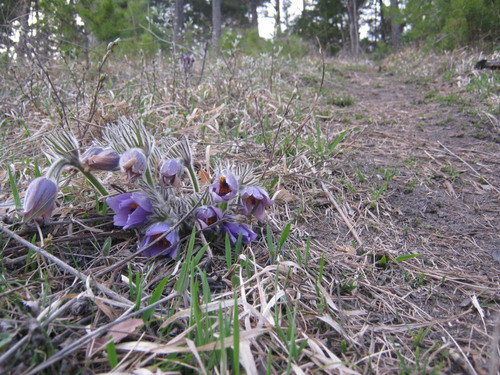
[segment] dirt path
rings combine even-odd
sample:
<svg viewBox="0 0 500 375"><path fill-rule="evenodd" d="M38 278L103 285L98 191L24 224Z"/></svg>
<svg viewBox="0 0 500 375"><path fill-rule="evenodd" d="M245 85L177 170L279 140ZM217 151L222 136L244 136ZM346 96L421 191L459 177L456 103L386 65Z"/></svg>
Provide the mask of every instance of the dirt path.
<svg viewBox="0 0 500 375"><path fill-rule="evenodd" d="M471 113L475 110L473 104L469 104L451 91L437 85L421 85L400 82L388 75L356 74L352 77L352 94L357 100L353 111L367 113L371 121L356 138L363 146L354 152L351 166L362 167L369 176L371 170L396 169L396 174L390 183L385 200L391 210L396 213L394 220L408 227L408 235L413 234L419 238L419 242L434 246L440 244L442 250L435 254L448 259L450 263L470 267L470 271L496 277L500 266L500 248L500 238L497 231L500 226L500 136L492 124Z"/></svg>
<svg viewBox="0 0 500 375"><path fill-rule="evenodd" d="M414 287L407 294L395 292L413 303L430 317L448 322L450 331L465 339L467 335L488 341L488 335L483 332L480 315L471 305L471 298L482 295L485 299L482 306L500 298L500 170L500 136L493 122L477 114L479 109L473 105L474 98L463 98L447 87L436 83L404 83L389 74L352 73L345 87L356 103L338 112L362 128L352 139L350 152L343 155L344 162L350 166L350 176L358 176L357 181L352 181L359 203L355 208L363 218L358 220L361 235L366 241L366 251L391 258L406 253L419 253L424 259L418 274L402 276ZM485 307L485 332L491 332L496 312ZM388 182L387 190L375 199L384 182ZM389 280L400 286L392 279L395 273L390 273ZM446 278L453 279L451 283L444 282Z"/></svg>
<svg viewBox="0 0 500 375"><path fill-rule="evenodd" d="M355 100L353 105L335 109L335 120L326 124L324 131L336 132L347 127L353 129L346 151L339 155L337 165L344 167L342 195L343 206L364 242L363 251L367 262L375 262L378 268L365 279L364 290L392 302L373 308L387 317L384 323L407 324L427 321L442 327L429 336L434 340L443 340L443 330L467 343L472 348L468 356L473 367L485 370L488 366L484 358L498 313L494 306L500 297L500 130L494 122L487 119L474 104L474 98L465 98L445 85L433 82L404 82L393 75L373 72L345 73L341 90ZM421 263L406 262L403 269L394 269L381 261L412 253L420 254ZM481 321L479 309L475 304L475 297L479 295L486 322ZM343 247L353 238L339 237L332 227L333 241L344 241ZM338 83L326 81L334 90L339 88ZM397 305L399 314L390 308ZM461 363L463 371L469 365Z"/></svg>

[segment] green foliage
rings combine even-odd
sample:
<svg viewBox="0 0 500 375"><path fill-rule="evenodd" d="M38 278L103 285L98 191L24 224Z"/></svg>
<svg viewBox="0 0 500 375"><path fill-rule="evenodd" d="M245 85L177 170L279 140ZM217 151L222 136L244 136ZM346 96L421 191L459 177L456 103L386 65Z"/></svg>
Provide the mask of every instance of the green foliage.
<svg viewBox="0 0 500 375"><path fill-rule="evenodd" d="M8 46L10 40L9 38L15 31L12 25L22 14L24 5L22 1L14 0L6 0L0 2L0 47Z"/></svg>
<svg viewBox="0 0 500 375"><path fill-rule="evenodd" d="M77 21L78 10L75 1L57 0L42 0L39 5L44 15L40 22L39 26L42 32L52 37L48 38L61 52L67 55L77 56L81 54L88 41L87 34L83 25Z"/></svg>
<svg viewBox="0 0 500 375"><path fill-rule="evenodd" d="M342 2L334 0L318 0L312 9L305 10L292 27L292 31L306 39L316 43L316 38L318 38L323 47L331 53L338 52L342 47L344 22L343 18L346 13L346 10Z"/></svg>
<svg viewBox="0 0 500 375"><path fill-rule="evenodd" d="M354 104L354 99L351 97L346 95L343 95L339 96L333 96L328 100L328 104L329 104L344 108L344 107L348 107Z"/></svg>
<svg viewBox="0 0 500 375"><path fill-rule="evenodd" d="M240 53L251 56L258 56L263 53L296 58L304 57L307 53L307 49L300 37L294 35L284 38L280 38L273 41L264 39L260 37L256 29L229 29L224 32L219 42L219 45L222 51L229 54Z"/></svg>
<svg viewBox="0 0 500 375"><path fill-rule="evenodd" d="M495 94L500 86L500 72L494 71L489 74L487 73L480 73L472 77L467 87L467 92L472 92L479 95L484 102L488 103L487 98ZM490 109L494 115L500 115L500 103L495 103L493 99L491 102Z"/></svg>
<svg viewBox="0 0 500 375"><path fill-rule="evenodd" d="M426 42L428 46L446 49L451 49L465 45L473 45L485 41L494 42L500 32L500 24L498 16L500 12L500 3L490 0L457 0L426 2L415 0L408 0L404 12L406 24L411 25L407 30L405 37L409 40L420 40Z"/></svg>
<svg viewBox="0 0 500 375"><path fill-rule="evenodd" d="M163 35L162 31L158 28L158 25L152 24L148 18L149 15L154 20L158 18L156 13L150 14L149 1L145 0L80 0L78 4L78 14L84 22L86 30L99 42L106 44L120 38L121 40L118 46L118 50L124 53L137 53L138 50L154 53L158 48L164 46L145 28L151 28L156 35Z"/></svg>
<svg viewBox="0 0 500 375"><path fill-rule="evenodd" d="M79 11L80 15L97 40L108 43L120 37L125 38L132 36L135 30L131 26L129 22L131 17L128 17L128 6L127 2L116 0L110 0L88 1L83 0L80 4ZM137 20L135 14L134 19Z"/></svg>

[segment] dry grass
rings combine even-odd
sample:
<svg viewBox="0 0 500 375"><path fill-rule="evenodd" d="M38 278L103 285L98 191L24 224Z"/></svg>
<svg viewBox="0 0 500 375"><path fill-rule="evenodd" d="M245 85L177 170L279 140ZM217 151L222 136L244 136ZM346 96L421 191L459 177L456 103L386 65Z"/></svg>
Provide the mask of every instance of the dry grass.
<svg viewBox="0 0 500 375"><path fill-rule="evenodd" d="M473 102L463 83L476 56L460 52L454 55L431 56L409 51L384 63L396 76L379 73L370 61L354 65L347 60L326 60L324 80L321 59L253 58L238 55L222 60L209 59L201 77L200 66L187 78L168 57L149 60L109 58L102 70L109 76L96 96L99 66L57 60L40 66L31 62L17 63L4 73L2 100L0 195L4 215L0 272L1 283L0 360L5 373L32 373L49 362L43 373L110 373L117 352L116 373L237 373L241 370L247 373L377 373L447 373L496 374L500 325L500 287L495 255L499 225L498 128L490 105ZM136 249L136 236L113 229L111 215L96 211L95 193L78 174L66 173L53 222L41 229L19 225L6 169L12 166L21 196L36 173L35 159L42 170L45 165L43 137L69 125L84 148L101 135L102 129L122 116L142 118L160 143L164 135L187 136L193 144L197 168L209 170L220 160L249 164L276 198L265 225L257 226L261 239L244 249L228 270L222 245L212 243L213 259L205 255L198 264L131 257ZM467 104L453 103L444 110L439 101L425 102L426 82L443 95L456 92ZM157 285L169 276L151 320L140 319ZM487 139L472 138L471 116L487 125ZM183 276L181 265L192 264L184 289L175 287ZM457 127L435 125L440 121L462 124L464 136L453 139ZM122 183L114 174L100 175L107 185ZM134 282L142 282L140 305L137 309ZM344 95L354 99L344 107L331 98ZM44 250L64 263L63 267L52 262ZM441 81L444 72L451 72L452 82ZM113 336L115 345L106 345L106 336ZM408 71L421 82L408 82ZM289 222L292 228L288 236L282 234ZM334 140L340 135L346 136L337 146ZM194 253L201 247L201 238L194 245ZM427 210L434 205L442 216ZM499 93L488 92L489 101ZM407 253L420 255L405 260Z"/></svg>

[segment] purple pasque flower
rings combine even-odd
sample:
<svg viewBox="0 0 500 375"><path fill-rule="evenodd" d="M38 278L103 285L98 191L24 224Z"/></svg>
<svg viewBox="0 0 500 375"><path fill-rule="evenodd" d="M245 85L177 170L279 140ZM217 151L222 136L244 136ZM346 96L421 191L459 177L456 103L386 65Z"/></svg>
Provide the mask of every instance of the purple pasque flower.
<svg viewBox="0 0 500 375"><path fill-rule="evenodd" d="M89 158L102 152L104 148L96 146L91 146L84 152L81 158L83 161Z"/></svg>
<svg viewBox="0 0 500 375"><path fill-rule="evenodd" d="M86 171L98 170L105 171L111 171L116 169L119 167L120 159L120 155L115 151L111 149L103 149L99 147L90 147L83 155L81 163Z"/></svg>
<svg viewBox="0 0 500 375"><path fill-rule="evenodd" d="M139 226L145 223L149 216L153 211L152 205L148 197L141 193L135 192L133 193L126 193L107 198L106 201L108 205L115 213L113 220L115 226L122 226L124 230Z"/></svg>
<svg viewBox="0 0 500 375"><path fill-rule="evenodd" d="M226 202L235 197L238 191L239 186L238 182L236 178L232 173L225 171L218 173L214 181L210 186L210 191L215 202L217 203Z"/></svg>
<svg viewBox="0 0 500 375"><path fill-rule="evenodd" d="M195 212L195 217L202 229L204 229L222 219L223 214L220 208L212 206L202 206L197 208Z"/></svg>
<svg viewBox="0 0 500 375"><path fill-rule="evenodd" d="M273 205L275 203L269 197L267 193L263 188L254 186L247 186L242 190L241 194L241 198L242 206L244 214L248 216L252 214L260 221L264 220L266 215L265 212L265 208Z"/></svg>
<svg viewBox="0 0 500 375"><path fill-rule="evenodd" d="M58 189L57 184L54 180L44 177L38 177L29 184L25 197L23 207L23 220L26 222L32 219L37 221L41 220L44 225L49 221L55 207L55 203Z"/></svg>
<svg viewBox="0 0 500 375"><path fill-rule="evenodd" d="M155 256L159 254L164 255L168 255L175 259L177 254L179 237L178 233L174 230L164 236L164 234L171 230L171 226L165 222L157 222L148 227L145 233L144 239L142 240L140 248L138 250L140 251L146 247L149 247L142 253L145 255L151 257ZM163 237L152 245L148 246L160 237Z"/></svg>
<svg viewBox="0 0 500 375"><path fill-rule="evenodd" d="M163 163L160 169L160 181L163 186L172 186L176 187L180 186L181 181L180 177L183 171L183 165L178 161L174 159L166 159Z"/></svg>
<svg viewBox="0 0 500 375"><path fill-rule="evenodd" d="M147 159L142 150L138 148L133 148L126 151L121 155L119 163L121 169L126 175L127 182L132 183L144 174L147 166Z"/></svg>
<svg viewBox="0 0 500 375"><path fill-rule="evenodd" d="M180 58L181 66L183 70L187 72L188 71L191 69L194 64L195 60L194 56L191 54L182 54Z"/></svg>
<svg viewBox="0 0 500 375"><path fill-rule="evenodd" d="M225 222L222 227L224 232L228 234L230 241L235 244L241 232L242 235L242 243L245 244L249 243L256 239L259 236L254 232L247 226L239 223Z"/></svg>

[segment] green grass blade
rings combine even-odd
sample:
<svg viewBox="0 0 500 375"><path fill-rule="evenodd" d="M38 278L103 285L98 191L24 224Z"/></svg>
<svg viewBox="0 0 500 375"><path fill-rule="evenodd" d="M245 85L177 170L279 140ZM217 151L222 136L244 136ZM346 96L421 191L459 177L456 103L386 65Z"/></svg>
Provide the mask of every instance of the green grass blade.
<svg viewBox="0 0 500 375"><path fill-rule="evenodd" d="M235 260L238 258L241 253L242 245L242 236L243 232L241 231L238 236L237 243L236 241L235 248Z"/></svg>
<svg viewBox="0 0 500 375"><path fill-rule="evenodd" d="M311 239L311 238L312 237L308 236L306 244L305 254L305 258L304 263L305 263L305 267L308 268L308 265L310 257Z"/></svg>
<svg viewBox="0 0 500 375"><path fill-rule="evenodd" d="M240 374L240 365L239 354L240 336L239 317L239 313L238 298L235 292L234 301L233 327L233 374L238 375Z"/></svg>
<svg viewBox="0 0 500 375"><path fill-rule="evenodd" d="M226 265L228 269L232 266L232 261L231 244L228 233L227 235L226 233L225 240L225 251Z"/></svg>
<svg viewBox="0 0 500 375"><path fill-rule="evenodd" d="M111 237L107 237L104 243L102 248L102 252L104 256L108 256L111 248L112 243L112 239Z"/></svg>
<svg viewBox="0 0 500 375"><path fill-rule="evenodd" d="M279 243L279 248L280 250L286 241L289 235L291 227L291 223L288 223L283 230L283 231L279 239L278 245Z"/></svg>
<svg viewBox="0 0 500 375"><path fill-rule="evenodd" d="M267 364L266 375L271 375L272 373L272 365L273 359L272 350L270 347L269 350L267 360Z"/></svg>
<svg viewBox="0 0 500 375"><path fill-rule="evenodd" d="M225 320L225 315L222 309L223 308L219 308L219 333L220 331L219 339L221 347L220 373L222 374L227 373L227 351L224 345L225 341L226 336L227 337L226 333Z"/></svg>
<svg viewBox="0 0 500 375"><path fill-rule="evenodd" d="M115 344L112 338L106 346L106 350L108 357L108 361L111 368L115 368L117 366L118 362L118 358L117 356Z"/></svg>
<svg viewBox="0 0 500 375"><path fill-rule="evenodd" d="M329 153L333 152L334 150L337 146L345 137L347 133L347 130L345 130L339 134L328 146Z"/></svg>
<svg viewBox="0 0 500 375"><path fill-rule="evenodd" d="M197 266L201 260L201 259L205 253L209 245L207 244L206 244L199 250L193 259L192 266L191 268L193 269L197 267Z"/></svg>
<svg viewBox="0 0 500 375"><path fill-rule="evenodd" d="M180 272L179 278L174 286L174 290L176 290L180 295L186 291L188 282L188 276L192 265L191 260L195 241L196 233L196 227L193 226L192 232L190 238L186 255L185 259Z"/></svg>
<svg viewBox="0 0 500 375"><path fill-rule="evenodd" d="M266 227L266 240L268 248L270 253L270 257L273 261L273 263L276 256L276 251L273 239L273 235L272 230L269 224Z"/></svg>
<svg viewBox="0 0 500 375"><path fill-rule="evenodd" d="M35 177L41 177L42 175L39 165L38 157L36 157L33 159L34 167L34 173Z"/></svg>
<svg viewBox="0 0 500 375"><path fill-rule="evenodd" d="M156 287L153 292L149 300L149 305L153 304L159 300L170 277L171 276L168 276L162 280ZM142 318L145 323L148 323L151 319L152 316L154 312L154 308L150 308L152 309L147 310L143 313Z"/></svg>
<svg viewBox="0 0 500 375"><path fill-rule="evenodd" d="M205 270L203 270L203 272L201 274L202 285L203 297L203 301L206 305L207 304L212 301L210 286L209 286L207 274Z"/></svg>
<svg viewBox="0 0 500 375"><path fill-rule="evenodd" d="M8 176L11 189L13 196L16 209L20 210L22 207L21 201L19 195L19 193L15 179L15 173L13 173L10 167L10 166L7 168L8 172Z"/></svg>
<svg viewBox="0 0 500 375"><path fill-rule="evenodd" d="M137 271L135 281L136 279L135 287L136 295L136 299L135 303L136 305L135 307L136 311L140 309L141 305L142 294L143 286L143 279L139 271Z"/></svg>
<svg viewBox="0 0 500 375"><path fill-rule="evenodd" d="M420 254L405 254L400 256L399 256L393 260L395 261L393 262L397 263L405 261L409 259L415 258L420 256Z"/></svg>

